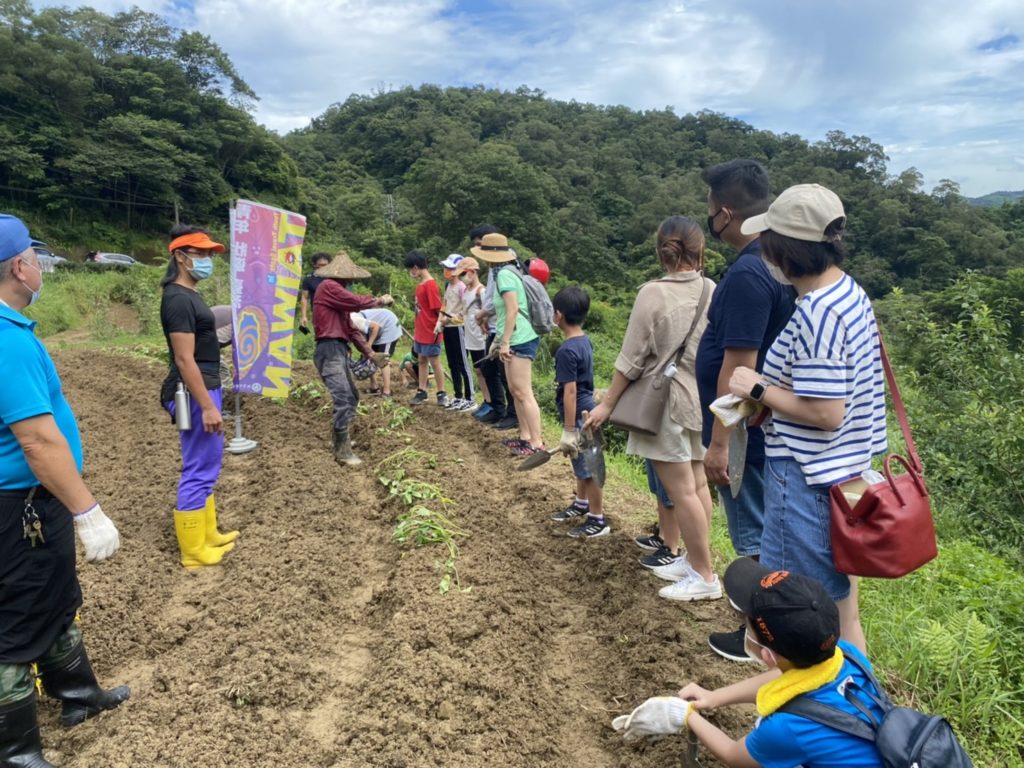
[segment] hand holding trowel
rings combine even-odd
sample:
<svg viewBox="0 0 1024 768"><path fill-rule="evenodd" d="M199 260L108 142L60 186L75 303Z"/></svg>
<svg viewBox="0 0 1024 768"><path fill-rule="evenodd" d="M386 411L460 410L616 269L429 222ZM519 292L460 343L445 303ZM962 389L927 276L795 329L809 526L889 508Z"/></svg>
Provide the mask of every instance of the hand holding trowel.
<svg viewBox="0 0 1024 768"><path fill-rule="evenodd" d="M603 453L603 440L600 430L583 429L580 449L583 456L587 470L601 488L605 485L606 474L605 463ZM582 417L585 424L590 413L583 411Z"/></svg>
<svg viewBox="0 0 1024 768"><path fill-rule="evenodd" d="M748 440L748 426L760 423L766 411L762 405L754 401L729 394L718 398L710 405L710 409L723 425L732 429L730 436L729 447L728 474L730 491L733 498L738 497L745 468Z"/></svg>

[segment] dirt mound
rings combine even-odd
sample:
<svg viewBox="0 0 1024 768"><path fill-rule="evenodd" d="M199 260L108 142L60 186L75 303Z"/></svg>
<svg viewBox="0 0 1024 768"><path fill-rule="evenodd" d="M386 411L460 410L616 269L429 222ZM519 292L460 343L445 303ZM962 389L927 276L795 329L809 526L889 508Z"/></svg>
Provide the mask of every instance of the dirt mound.
<svg viewBox="0 0 1024 768"><path fill-rule="evenodd" d="M261 444L251 456L227 457L216 495L223 527L238 527L243 536L223 567L188 573L179 567L171 517L179 465L175 431L156 401L163 368L147 359L66 350L54 356L84 435L88 483L120 527L123 549L111 562L79 565L86 599L82 615L87 646L103 682L131 684L131 702L67 733L60 730L53 701L41 706L45 745L51 760L67 768L139 766L223 767L376 766L395 768L426 766L658 766L680 764L681 739L633 748L622 744L609 727L610 719L655 693L670 693L692 678L714 687L751 670L719 661L705 645L706 633L735 623L724 602L683 607L657 598L657 581L639 567L626 529L592 543L571 540L546 517L572 496L571 476L561 459L531 473L516 473L493 431L467 417L424 405L408 422L369 400L354 432L365 466L343 471L329 458L329 423L321 398L281 404L246 399L244 432ZM458 571L464 591L439 592L441 548L402 549L391 540L396 517L406 507L378 481L375 465L411 445L434 455L411 462L407 472L441 487L451 502L446 513L470 534L459 541ZM753 719L731 711L719 721L738 736ZM643 495L618 492L619 504L651 505ZM300 364L298 381L310 380L313 372Z"/></svg>

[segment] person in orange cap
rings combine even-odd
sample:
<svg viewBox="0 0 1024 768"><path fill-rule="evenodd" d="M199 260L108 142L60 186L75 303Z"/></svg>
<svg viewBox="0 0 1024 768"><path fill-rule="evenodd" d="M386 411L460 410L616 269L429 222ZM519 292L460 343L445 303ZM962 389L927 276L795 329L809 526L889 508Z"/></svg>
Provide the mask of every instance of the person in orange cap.
<svg viewBox="0 0 1024 768"><path fill-rule="evenodd" d="M220 346L214 314L196 290L198 283L212 275L214 270L213 254L225 252L224 246L212 240L206 230L179 224L172 231L168 250L171 255L162 281L161 322L169 351L169 372L161 388L160 400L174 421L178 412L174 397L182 384L190 397L190 429L179 431L182 456L182 469L174 517L182 565L188 567L216 565L234 546L238 531L218 532L213 490L220 473L223 454L222 394L220 372Z"/></svg>

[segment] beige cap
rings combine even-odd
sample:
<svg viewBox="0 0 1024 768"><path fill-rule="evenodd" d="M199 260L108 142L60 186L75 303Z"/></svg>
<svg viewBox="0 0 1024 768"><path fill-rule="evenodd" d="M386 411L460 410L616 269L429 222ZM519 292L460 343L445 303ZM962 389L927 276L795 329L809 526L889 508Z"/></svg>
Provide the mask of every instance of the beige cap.
<svg viewBox="0 0 1024 768"><path fill-rule="evenodd" d="M746 219L741 226L741 232L745 235L755 234L768 230L803 241L826 242L825 230L836 219L845 218L845 212L838 196L827 188L817 184L802 184L790 187L781 193L771 205L766 213Z"/></svg>
<svg viewBox="0 0 1024 768"><path fill-rule="evenodd" d="M472 257L466 257L459 262L454 272L459 275L470 270L479 272L479 265L476 259Z"/></svg>

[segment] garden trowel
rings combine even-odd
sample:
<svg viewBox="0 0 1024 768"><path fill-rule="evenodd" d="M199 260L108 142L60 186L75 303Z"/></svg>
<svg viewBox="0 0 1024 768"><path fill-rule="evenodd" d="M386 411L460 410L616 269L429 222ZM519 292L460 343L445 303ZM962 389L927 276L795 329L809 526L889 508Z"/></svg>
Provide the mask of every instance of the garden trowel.
<svg viewBox="0 0 1024 768"><path fill-rule="evenodd" d="M728 475L730 491L733 498L737 497L740 489L745 468L748 440L747 418L744 418L737 423L730 436L729 444Z"/></svg>
<svg viewBox="0 0 1024 768"><path fill-rule="evenodd" d="M605 485L606 471L602 447L602 438L600 430L595 431L584 428L580 445L586 468L590 474L596 481L601 488ZM585 411L582 415L585 422L589 414Z"/></svg>
<svg viewBox="0 0 1024 768"><path fill-rule="evenodd" d="M549 461L552 456L560 452L558 448L547 450L539 450L532 454L516 467L516 471L527 471L541 466Z"/></svg>

